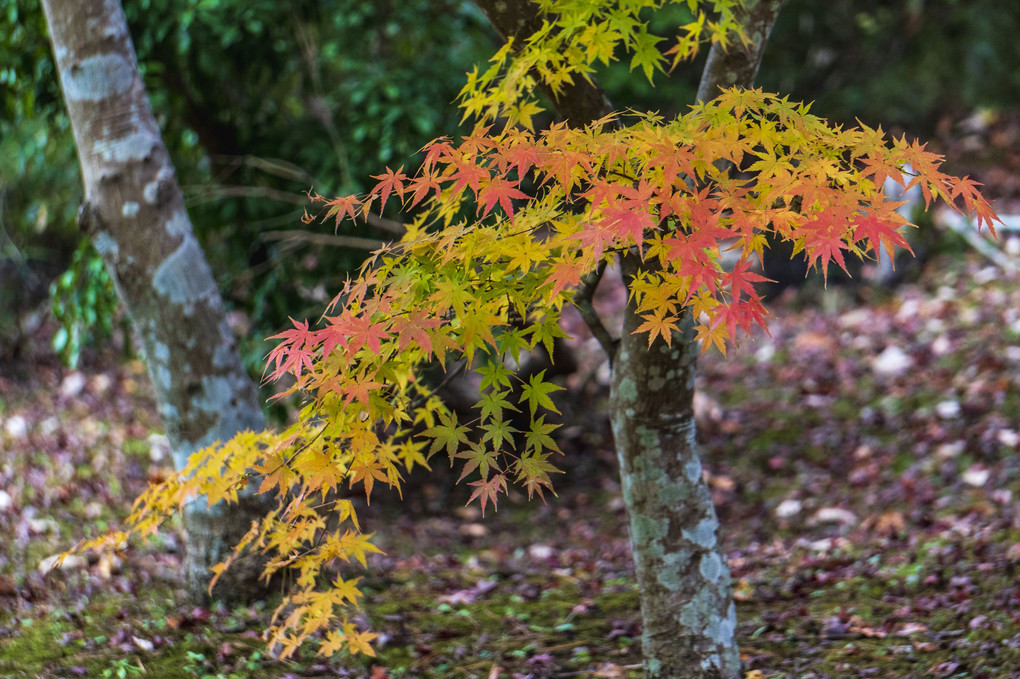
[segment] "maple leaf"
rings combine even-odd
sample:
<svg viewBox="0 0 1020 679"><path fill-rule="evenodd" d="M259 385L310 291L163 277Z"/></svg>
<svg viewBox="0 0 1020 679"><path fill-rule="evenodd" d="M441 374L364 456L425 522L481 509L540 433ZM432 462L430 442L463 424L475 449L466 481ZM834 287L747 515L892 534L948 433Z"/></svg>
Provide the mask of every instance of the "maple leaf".
<svg viewBox="0 0 1020 679"><path fill-rule="evenodd" d="M528 195L516 188L516 183L503 177L495 177L481 185L479 193L479 209L482 213L482 218L488 215L497 202L512 224L514 220L514 215L512 199L529 199Z"/></svg>
<svg viewBox="0 0 1020 679"><path fill-rule="evenodd" d="M506 409L517 411L518 409L509 402L506 398L511 393L508 391L502 391L492 390L482 395L478 403L480 411L480 418L483 422L491 418L501 420L503 416L503 410Z"/></svg>
<svg viewBox="0 0 1020 679"><path fill-rule="evenodd" d="M403 182L409 178L403 172L402 165L395 173L387 165L385 174L375 175L372 177L381 181L372 190L371 194L379 194L380 198L380 215L392 191L398 198L402 199L405 191Z"/></svg>
<svg viewBox="0 0 1020 679"><path fill-rule="evenodd" d="M355 398L367 409L370 405L370 398L373 391L383 388L385 384L369 378L363 372L358 375L353 377L349 376L343 381L338 383L340 388L340 392L344 397L345 403L351 403Z"/></svg>
<svg viewBox="0 0 1020 679"><path fill-rule="evenodd" d="M490 467L498 472L499 468L497 464L497 451L482 444L471 442L468 449L456 454L456 458L461 458L466 460L460 476L458 479L458 483L476 469L478 470L480 475L483 480L487 479L489 475Z"/></svg>
<svg viewBox="0 0 1020 679"><path fill-rule="evenodd" d="M352 221L356 221L357 209L363 202L353 194L349 196L338 197L324 203L328 208L325 218L335 215L335 231L339 229L339 226L344 217L349 217Z"/></svg>
<svg viewBox="0 0 1020 679"><path fill-rule="evenodd" d="M537 453L545 449L560 452L559 448L550 435L559 426L554 423L545 424L545 415L542 415L537 418L533 418L528 432L525 435L527 446Z"/></svg>
<svg viewBox="0 0 1020 679"><path fill-rule="evenodd" d="M479 190L482 181L490 178L489 172L479 166L466 162L461 162L454 165L455 171L446 179L455 180L451 191L453 195L458 195L466 187L470 186L477 197Z"/></svg>
<svg viewBox="0 0 1020 679"><path fill-rule="evenodd" d="M495 474L487 481L481 480L467 484L476 488L475 489L466 504L469 504L478 497L480 501L482 516L484 517L487 502L491 501L495 509L497 507L498 499L498 494L501 489L505 492L507 487L505 476L504 474Z"/></svg>
<svg viewBox="0 0 1020 679"><path fill-rule="evenodd" d="M357 606L362 595L361 591L357 587L362 577L357 577L345 580L339 576L331 583L333 588L332 597L335 602L341 604L346 601Z"/></svg>
<svg viewBox="0 0 1020 679"><path fill-rule="evenodd" d="M661 336L665 341L667 345L671 347L671 341L672 333L678 330L677 323L679 319L673 315L666 315L661 309L660 311L644 315L645 322L634 331L635 334L643 332L648 332L648 345L650 348L657 335Z"/></svg>
<svg viewBox="0 0 1020 679"><path fill-rule="evenodd" d="M800 229L804 236L804 248L807 253L809 266L813 267L819 262L824 277L827 282L828 264L834 260L845 271L847 271L843 251L849 249L843 239L844 227L845 223L840 217L829 212L823 212L818 216L802 225Z"/></svg>
<svg viewBox="0 0 1020 679"><path fill-rule="evenodd" d="M345 471L337 463L333 455L328 453L325 449L317 451L309 449L300 461L300 470L306 486L311 490L318 490L324 499L329 491L335 491L338 484L345 475Z"/></svg>
<svg viewBox="0 0 1020 679"><path fill-rule="evenodd" d="M534 452L521 457L516 464L518 481L524 480L530 500L535 492L544 499L543 486L551 491L553 488L549 473L561 473L563 472L547 461L551 454Z"/></svg>
<svg viewBox="0 0 1020 679"><path fill-rule="evenodd" d="M393 319L391 329L397 338L397 346L400 351L404 351L413 340L425 353L431 353L432 345L431 337L428 331L436 328L442 323L441 319L428 316L427 312L421 309L412 311L408 316L400 316Z"/></svg>
<svg viewBox="0 0 1020 679"><path fill-rule="evenodd" d="M410 206L413 207L417 205L428 195L429 191L433 191L438 197L441 193L441 187L439 183L432 167L427 165L423 167L421 173L412 179L407 189L411 194L411 199Z"/></svg>
<svg viewBox="0 0 1020 679"><path fill-rule="evenodd" d="M366 344L373 353L378 354L380 349L380 341L391 337L384 323L375 322L366 314L351 316L346 327L349 332L347 339L350 353L355 353Z"/></svg>
<svg viewBox="0 0 1020 679"><path fill-rule="evenodd" d="M724 357L726 355L725 332L725 325L722 323L711 323L707 325L703 323L696 326L696 334L695 341L702 342L702 354L706 353L710 346L715 346Z"/></svg>
<svg viewBox="0 0 1020 679"><path fill-rule="evenodd" d="M430 455L445 447L451 462L461 443L465 443L469 441L467 434L469 430L466 426L459 426L456 413L446 413L441 410L438 414L441 423L424 431L422 435L433 439L430 449Z"/></svg>
<svg viewBox="0 0 1020 679"><path fill-rule="evenodd" d="M485 434L482 440L484 442L491 441L494 449L499 449L505 445L509 448L513 448L514 444L513 433L519 433L519 431L501 418L497 420L491 421L481 427Z"/></svg>
<svg viewBox="0 0 1020 679"><path fill-rule="evenodd" d="M739 300L742 295L753 298L758 296L753 283L767 282L771 280L750 270L751 262L747 261L739 261L733 267L731 271L723 274L721 281L723 285L729 287L731 296L734 301Z"/></svg>
<svg viewBox="0 0 1020 679"><path fill-rule="evenodd" d="M895 248L899 246L913 253L906 239L893 224L873 213L869 213L858 218L854 224L854 240L868 239L868 247L877 257L880 252L879 247L884 248L890 259L895 260Z"/></svg>
<svg viewBox="0 0 1020 679"><path fill-rule="evenodd" d="M359 632L351 625L344 624L343 636L348 648L353 656L360 653L370 657L375 657L376 653L370 644L379 634L368 632Z"/></svg>
<svg viewBox="0 0 1020 679"><path fill-rule="evenodd" d="M544 407L554 412L559 413L548 394L555 391L564 389L552 383L544 382L543 378L546 371L542 370L536 374L531 376L528 383L522 387L519 402L522 403L527 402L533 417L538 407Z"/></svg>
<svg viewBox="0 0 1020 679"><path fill-rule="evenodd" d="M351 488L358 482L363 483L366 496L366 500L370 505L370 496L375 480L377 480L389 483L389 479L383 468L382 464L376 460L368 460L361 457L351 464L350 471L351 478L350 481Z"/></svg>
<svg viewBox="0 0 1020 679"><path fill-rule="evenodd" d="M272 350L266 357L268 371L268 364L275 363L276 367L269 376L269 380L277 380L285 374L291 373L300 380L304 368L311 372L315 372L312 356L315 346L315 333L309 330L308 321L297 322L294 318L290 319L295 328L269 337L268 339L279 339L284 340Z"/></svg>

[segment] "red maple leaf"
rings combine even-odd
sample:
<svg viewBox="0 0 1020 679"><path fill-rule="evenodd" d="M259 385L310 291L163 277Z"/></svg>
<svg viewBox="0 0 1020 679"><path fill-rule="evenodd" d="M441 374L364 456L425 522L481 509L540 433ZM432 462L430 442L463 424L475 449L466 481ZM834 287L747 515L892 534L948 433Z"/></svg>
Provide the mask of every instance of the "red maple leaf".
<svg viewBox="0 0 1020 679"><path fill-rule="evenodd" d="M378 354L381 340L388 339L390 335L382 323L373 322L368 315L364 314L359 316L352 316L350 320L350 334L348 340L351 353L355 353L366 344L373 353Z"/></svg>
<svg viewBox="0 0 1020 679"><path fill-rule="evenodd" d="M395 193L402 200L405 190L403 182L409 178L403 173L403 165L395 173L387 165L385 174L372 176L375 179L380 179L379 183L372 189L371 194L380 194L380 213L385 205L391 192Z"/></svg>
<svg viewBox="0 0 1020 679"><path fill-rule="evenodd" d="M826 282L829 263L834 260L844 271L847 271L843 253L848 247L843 238L847 225L845 219L838 214L839 210L833 207L820 213L816 218L808 221L801 225L798 230L804 237L804 244L809 266L814 267L819 262Z"/></svg>
<svg viewBox="0 0 1020 679"><path fill-rule="evenodd" d="M481 480L469 483L468 485L476 487L466 504L470 504L474 499L479 498L483 518L487 503L490 499L494 507L497 507L498 495L501 488L505 492L507 488L505 474L495 474L487 481Z"/></svg>
<svg viewBox="0 0 1020 679"><path fill-rule="evenodd" d="M758 296L753 283L760 282L767 282L771 280L750 270L751 262L744 260L736 263L731 271L722 275L722 285L729 287L733 302L740 301L742 294L751 300Z"/></svg>
<svg viewBox="0 0 1020 679"><path fill-rule="evenodd" d="M267 365L275 363L275 369L269 374L269 380L274 381L288 373L292 373L300 380L303 371L306 367L309 372L314 372L312 356L316 343L315 333L309 330L308 321L299 322L290 317L290 319L295 328L267 338L284 340L267 355Z"/></svg>
<svg viewBox="0 0 1020 679"><path fill-rule="evenodd" d="M345 216L349 216L352 221L356 221L357 208L363 203L360 199L353 195L338 198L325 202L328 209L325 218L335 215L335 230L338 230L340 224Z"/></svg>
<svg viewBox="0 0 1020 679"><path fill-rule="evenodd" d="M883 246L891 260L893 258L896 245L912 252L909 244L903 235L899 233L897 229L898 225L886 219L880 218L878 214L872 212L861 216L854 224L854 238L858 241L868 239L868 249L872 251L876 257L879 256L879 248Z"/></svg>
<svg viewBox="0 0 1020 679"><path fill-rule="evenodd" d="M482 211L482 218L488 215L498 201L499 205L512 223L514 218L512 199L529 199L529 196L516 188L517 183L502 177L497 177L492 179L480 188L479 197L480 204L478 209Z"/></svg>

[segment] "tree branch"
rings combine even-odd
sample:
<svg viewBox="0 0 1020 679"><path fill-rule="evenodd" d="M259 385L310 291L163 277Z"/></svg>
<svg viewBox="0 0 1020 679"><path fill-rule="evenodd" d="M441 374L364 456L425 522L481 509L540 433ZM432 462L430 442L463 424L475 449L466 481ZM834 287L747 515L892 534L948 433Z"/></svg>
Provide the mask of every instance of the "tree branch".
<svg viewBox="0 0 1020 679"><path fill-rule="evenodd" d="M344 236L324 234L301 230L283 230L279 231L269 231L261 234L261 238L268 240L276 240L334 247L347 247L372 251L378 250L385 245L386 241L350 236Z"/></svg>
<svg viewBox="0 0 1020 679"><path fill-rule="evenodd" d="M698 102L705 102L714 98L721 88L734 87L748 88L753 86L769 35L785 0L747 0L744 9L737 15L746 30L750 43L744 46L734 45L727 51L717 44L712 45L700 82L697 97Z"/></svg>
<svg viewBox="0 0 1020 679"><path fill-rule="evenodd" d="M582 318L607 355L612 366L619 341L614 339L605 327L593 306L592 299L594 292L604 273L606 266L606 261L601 261L597 268L583 279L581 287L574 296L573 302L577 308Z"/></svg>

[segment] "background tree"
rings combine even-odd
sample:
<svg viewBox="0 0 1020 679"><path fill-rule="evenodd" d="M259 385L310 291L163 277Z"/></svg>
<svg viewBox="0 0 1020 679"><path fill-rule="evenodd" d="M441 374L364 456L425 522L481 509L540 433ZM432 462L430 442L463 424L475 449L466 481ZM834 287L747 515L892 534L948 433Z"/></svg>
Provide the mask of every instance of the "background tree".
<svg viewBox="0 0 1020 679"><path fill-rule="evenodd" d="M225 319L220 294L191 227L173 169L145 94L123 13L115 2L47 0L44 5L62 87L75 134L85 187L85 201L79 211L79 226L91 237L130 316L145 355L176 466L181 469L194 451L246 429L262 429L265 423L255 387L243 369L232 332ZM249 493L240 497L237 506L191 504L185 513L187 532L186 576L190 591L199 598L206 595L211 567L225 558L232 546L265 511L265 499ZM257 560L251 560L221 585L218 597L240 600L260 591Z"/></svg>
<svg viewBox="0 0 1020 679"><path fill-rule="evenodd" d="M631 299L620 343L601 333L614 364L612 410L643 602L647 674L654 676L736 676L739 670L726 562L693 440L691 331L706 347L717 347L765 319L751 264L760 257L768 234L790 241L822 270L852 254L870 254L904 244L901 218L883 194L883 181L911 163L926 199L958 200L989 225L995 216L971 183L941 173L938 158L904 139L888 141L879 130L833 127L787 99L733 87L668 123L652 113L621 121L606 117L575 128L559 123L533 134L541 81L555 99L624 46L632 52L631 67L651 76L667 62L635 8L608 3L542 3L542 23L525 38L509 40L483 71L470 72L460 106L481 123L458 144L442 138L425 147L423 168L413 177L387 167L369 194L324 200L326 219L360 219L394 198L420 211L400 243L376 252L328 306L320 329L298 320L269 357L271 377L293 376L293 388L311 398L296 424L277 434L245 434L193 457L187 471L145 495L133 529L153 531L163 515L198 493L230 500L255 477L261 493L275 492L282 502L241 541L239 550L255 544L273 555L266 571L293 570L296 587L278 611L273 639L285 655L315 636L322 652L369 652L372 636L343 615L360 598L356 579L335 574L335 561L361 561L374 550L344 489L361 486L369 500L376 483L400 487L403 474L443 449L461 469L483 511L515 480L539 496L551 486L554 425L546 422L556 388L537 373L512 397L512 368L524 352L559 337L559 312L568 303L582 304L604 267L619 259ZM713 21L701 12L681 28L672 54L680 61L707 39L727 52L710 54L703 93L751 79L780 3L758 2L745 8L717 1ZM418 376L421 365L461 356L484 376L475 420L461 423ZM520 408L531 416L528 432L513 428L506 414Z"/></svg>
<svg viewBox="0 0 1020 679"><path fill-rule="evenodd" d="M188 0L155 0L125 7L145 85L182 188L196 234L205 251L233 319L249 331L240 338L242 355L252 375L261 373L262 340L299 309L305 314L322 305L324 284L359 264L367 249L393 233L363 224L345 238L311 240L299 221L309 186L333 192L365 190L365 178L393 157L409 157L440 131L455 129L459 117L452 102L470 65L489 52L495 38L472 3L460 0L362 3L355 0L289 3ZM70 262L80 240L71 209L81 201L81 181L38 0L17 0L0 11L0 132L0 191L4 198L0 257L24 257L50 267L36 267L46 283ZM69 334L87 341L90 320L110 315L113 286L90 278L95 251L85 248L69 275L58 283ZM70 359L76 344L60 344ZM102 337L102 322L90 326Z"/></svg>

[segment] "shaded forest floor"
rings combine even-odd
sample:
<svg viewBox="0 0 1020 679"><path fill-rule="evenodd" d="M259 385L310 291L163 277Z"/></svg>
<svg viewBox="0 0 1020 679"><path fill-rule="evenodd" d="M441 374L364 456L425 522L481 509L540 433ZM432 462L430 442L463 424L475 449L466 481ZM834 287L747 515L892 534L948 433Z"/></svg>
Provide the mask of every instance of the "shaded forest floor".
<svg viewBox="0 0 1020 679"><path fill-rule="evenodd" d="M722 518L738 602L739 640L749 677L1017 677L1020 658L1020 288L980 262L959 257L931 263L921 281L855 304L844 289L800 293L776 303L768 337L745 342L725 359L711 353L702 361L697 412L707 473ZM132 545L122 554L71 562L44 576L39 562L121 519L146 483L167 473L169 460L142 365L95 356L78 371L67 371L40 348L22 379L0 379L0 677L370 677L639 677L641 625L611 440L604 421L605 371L583 357L565 410L563 474L557 499L531 504L515 492L484 520L464 504L469 492L434 477L415 479L406 504L377 502L369 526L387 555L370 562L362 621L380 634L377 658L272 660L259 638L272 603L233 610L193 608L179 596L180 525L173 524L153 543Z"/></svg>

